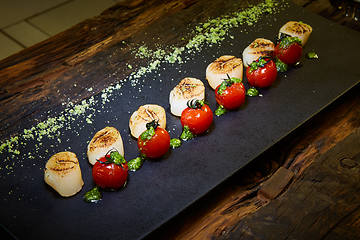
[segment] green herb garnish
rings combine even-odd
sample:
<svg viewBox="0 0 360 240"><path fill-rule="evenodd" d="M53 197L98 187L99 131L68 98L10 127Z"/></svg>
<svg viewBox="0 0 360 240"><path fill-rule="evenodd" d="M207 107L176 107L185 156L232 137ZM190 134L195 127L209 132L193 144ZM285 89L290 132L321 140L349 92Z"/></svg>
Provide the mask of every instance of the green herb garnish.
<svg viewBox="0 0 360 240"><path fill-rule="evenodd" d="M271 60L269 57L261 57L257 60L259 61L254 61L249 65L250 67L250 74L253 71L263 67Z"/></svg>
<svg viewBox="0 0 360 240"><path fill-rule="evenodd" d="M173 149L177 148L181 146L181 140L176 138L174 138L170 140L170 145L172 149Z"/></svg>
<svg viewBox="0 0 360 240"><path fill-rule="evenodd" d="M306 58L309 59L318 59L319 58L317 54L318 53L313 52L315 51L310 51L312 52L308 52L306 55Z"/></svg>
<svg viewBox="0 0 360 240"><path fill-rule="evenodd" d="M159 125L158 121L156 120L151 121L153 122L148 122L146 125L147 130L144 131L140 136L140 137L143 141L148 140L150 140L155 134L155 130Z"/></svg>
<svg viewBox="0 0 360 240"><path fill-rule="evenodd" d="M181 140L186 141L191 139L195 137L195 136L190 130L188 126L184 126L183 132L182 133L180 137Z"/></svg>
<svg viewBox="0 0 360 240"><path fill-rule="evenodd" d="M136 171L141 168L141 167L143 163L143 157L138 157L129 161L128 162L128 169L131 171Z"/></svg>
<svg viewBox="0 0 360 240"><path fill-rule="evenodd" d="M99 201L100 199L101 201L102 196L97 186L95 187L86 193L85 194L83 198L85 202L91 203L95 203Z"/></svg>
<svg viewBox="0 0 360 240"><path fill-rule="evenodd" d="M246 94L249 96L254 97L254 96L258 96L259 94L259 92L256 88L252 87L248 89Z"/></svg>
<svg viewBox="0 0 360 240"><path fill-rule="evenodd" d="M296 43L300 44L301 46L301 40L297 37L286 37L282 39L280 43L280 48L286 48L290 46L291 44Z"/></svg>
<svg viewBox="0 0 360 240"><path fill-rule="evenodd" d="M286 72L288 69L288 65L283 62L277 58L275 60L276 67L278 72Z"/></svg>
<svg viewBox="0 0 360 240"><path fill-rule="evenodd" d="M110 153L110 158L112 161L114 163L118 165L125 164L126 162L125 158L118 152L116 151L114 151Z"/></svg>
<svg viewBox="0 0 360 240"><path fill-rule="evenodd" d="M220 116L226 113L227 111L222 105L218 105L220 106L214 111L216 112L214 112L216 116Z"/></svg>
<svg viewBox="0 0 360 240"><path fill-rule="evenodd" d="M222 95L225 90L233 84L236 83L241 83L242 80L240 78L230 77L227 73L228 79L223 79L225 80L221 83L219 88L217 92L220 95Z"/></svg>
<svg viewBox="0 0 360 240"><path fill-rule="evenodd" d="M153 136L155 135L155 129L152 127L150 127L150 128L143 132L140 136L143 141L148 140L150 140L152 137Z"/></svg>

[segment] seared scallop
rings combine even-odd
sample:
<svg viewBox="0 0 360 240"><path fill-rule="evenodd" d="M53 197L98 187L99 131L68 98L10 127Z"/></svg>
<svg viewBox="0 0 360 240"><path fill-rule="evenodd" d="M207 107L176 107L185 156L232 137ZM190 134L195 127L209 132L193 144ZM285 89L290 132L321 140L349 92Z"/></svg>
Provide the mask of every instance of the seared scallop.
<svg viewBox="0 0 360 240"><path fill-rule="evenodd" d="M146 124L151 122L155 120L156 121L158 122L159 126L160 127L164 129L166 128L166 116L165 109L162 107L158 105L152 104L148 104L146 105L140 106L137 111L134 112L131 116L129 122L129 127L131 132L132 133L130 134L136 138L138 138L146 129L147 131Z"/></svg>
<svg viewBox="0 0 360 240"><path fill-rule="evenodd" d="M282 34L288 35L292 37L298 37L302 42L303 47L306 43L312 31L312 27L310 25L300 22L294 21L290 21L281 27L281 28L279 32L279 40L282 36Z"/></svg>
<svg viewBox="0 0 360 240"><path fill-rule="evenodd" d="M194 78L189 78L189 77L181 80L179 84L172 89L169 96L170 108L171 113L176 116L181 116L182 111L187 108L187 103L188 101L193 99L204 100L205 96L205 89L204 85L201 80Z"/></svg>
<svg viewBox="0 0 360 240"><path fill-rule="evenodd" d="M228 78L227 74L231 77L239 78L242 79L243 71L243 64L241 59L234 56L225 55L220 57L210 64L208 66L206 70L206 78L208 81L210 86L215 90L217 86L221 84L223 80Z"/></svg>
<svg viewBox="0 0 360 240"><path fill-rule="evenodd" d="M49 185L63 197L68 197L74 195L79 192L84 184L78 160L75 154L71 152L60 152L53 155L47 162L45 166L44 181Z"/></svg>
<svg viewBox="0 0 360 240"><path fill-rule="evenodd" d="M95 164L97 159L101 159L100 158L105 156L109 151L114 150L118 151L121 155L124 155L124 150L122 138L119 132L116 128L112 127L105 127L96 133L88 145L87 152L88 159L90 163L90 164L94 165Z"/></svg>
<svg viewBox="0 0 360 240"><path fill-rule="evenodd" d="M269 40L262 38L257 38L246 48L245 48L243 52L243 56L244 66L247 67L254 61L256 61L259 57L272 56L275 46L273 42Z"/></svg>

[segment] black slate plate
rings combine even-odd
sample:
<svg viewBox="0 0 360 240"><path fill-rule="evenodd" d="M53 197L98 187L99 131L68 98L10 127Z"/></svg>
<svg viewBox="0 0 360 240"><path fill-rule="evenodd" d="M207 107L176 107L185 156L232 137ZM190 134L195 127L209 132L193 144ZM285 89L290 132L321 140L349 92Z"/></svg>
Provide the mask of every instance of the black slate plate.
<svg viewBox="0 0 360 240"><path fill-rule="evenodd" d="M71 130L64 130L61 137L63 141L55 148L50 141L45 143L39 154L48 157L54 153L69 148L79 156L85 185L80 193L68 199L61 198L43 182L43 172L37 165L44 165L46 161L26 160L22 161L23 167L15 169L15 174L1 177L0 190L1 224L21 239L30 238L75 239L135 239L143 237L176 215L247 164L253 159L313 116L359 82L360 78L360 70L349 64L360 55L360 34L330 22L290 4L290 7L278 14L265 16L248 34L241 33L241 28L232 30L235 39L227 39L219 46L204 49L200 54L189 56L192 60L182 65L163 64L160 78L157 74L148 74L141 94L128 83L122 88L122 95L113 95L111 103L104 106L103 113L96 114L94 124L90 125L82 124L85 119L76 119ZM125 147L125 158L130 159L137 155L136 141L129 136L128 121L131 114L140 104L153 103L164 106L167 111L167 127L172 137L180 136L181 128L179 119L169 114L168 94L181 78L188 76L197 77L206 83L204 74L207 64L220 55L230 54L240 56L244 48L255 38L262 37L273 39L279 28L286 22L294 19L303 21L313 26L313 33L305 48L305 52L314 49L320 57L320 61L303 60L303 67L281 75L273 87L261 91L264 97L248 98L245 106L220 118L216 118L209 134L197 138L185 144L179 149L173 150L161 160L146 162L141 170L135 173L131 173L127 187L119 192L104 192L102 201L97 204L87 204L82 201L83 194L92 187L91 170L85 155L87 143L96 131L108 125L117 127L122 134ZM216 107L214 93L206 84L206 97L212 109ZM73 132L81 125L81 134L77 135ZM24 148L31 148L31 143ZM101 109L101 103L96 108Z"/></svg>

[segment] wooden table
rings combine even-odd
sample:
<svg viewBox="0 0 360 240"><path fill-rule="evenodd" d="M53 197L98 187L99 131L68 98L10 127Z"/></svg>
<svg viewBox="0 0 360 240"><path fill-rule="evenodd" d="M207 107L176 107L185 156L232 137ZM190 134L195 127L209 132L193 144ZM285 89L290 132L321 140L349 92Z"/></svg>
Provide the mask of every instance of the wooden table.
<svg viewBox="0 0 360 240"><path fill-rule="evenodd" d="M360 234L360 87L357 86L287 137L263 154L244 169L151 235L150 239L304 239L358 239ZM91 60L93 56L124 40L135 44L147 40L142 30L156 20L167 19L177 12L184 11L195 3L215 5L218 1L175 0L171 1L150 0L146 1L134 0L119 4L105 11L101 15L85 21L47 40L0 61L0 119L1 123L0 136L5 137L17 132L19 126L30 126L45 117L41 113L54 108L61 108L61 103L67 101L77 102L96 94L111 83L111 79L95 79L91 82L86 81L81 76L88 74L89 68L93 71L101 71L102 67L108 70L121 68L120 77L128 75L131 71L124 63L136 65L136 60L130 58L131 46L122 48L121 52L114 53L119 61L119 65L107 66L103 64L91 65ZM341 11L336 9L326 0L295 0L294 2L312 11L344 25L360 30L360 24L345 16ZM169 45L177 43L184 28L180 22L171 22L175 26L179 26L177 32L161 32L165 29L157 29ZM216 14L216 8L207 8L195 7L190 10L189 14L196 13L196 18L187 22L191 24ZM75 78L79 87L72 87ZM83 91L91 87L93 91Z"/></svg>

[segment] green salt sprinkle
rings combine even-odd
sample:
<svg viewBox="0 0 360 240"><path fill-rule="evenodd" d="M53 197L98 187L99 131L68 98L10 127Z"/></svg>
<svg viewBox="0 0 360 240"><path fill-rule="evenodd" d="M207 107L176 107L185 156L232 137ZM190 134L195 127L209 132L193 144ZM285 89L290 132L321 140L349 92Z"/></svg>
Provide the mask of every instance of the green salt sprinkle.
<svg viewBox="0 0 360 240"><path fill-rule="evenodd" d="M262 15L274 13L279 9L279 1L271 0L265 0L265 1L249 8L213 19L209 19L207 22L200 24L193 29L191 33L191 38L181 47L166 47L167 51L158 46L156 50L152 50L144 45L139 47L135 53L135 57L148 59L150 63L146 66L135 67L126 63L127 68L136 70L130 74L128 78L116 84L109 86L102 91L100 97L103 105L110 101L111 95L119 91L126 81L129 80L132 88L140 85L139 79L148 73L159 69L160 63L171 63L169 64L182 63L185 61L181 56L185 53L197 53L205 46L210 46L221 43L227 37L234 38L234 36L228 36L231 29L242 25L247 26L252 26L259 20ZM57 139L57 142L61 142L59 138L61 134L62 129L71 129L71 123L81 116L85 116L85 123L92 124L94 115L100 110L94 109L96 101L93 96L88 99L82 101L76 104L68 103L65 109L56 117L50 117L43 121L28 129L24 129L22 133L0 142L0 154L4 152L11 153L13 158L20 154L19 145L26 145L28 141L33 140L37 142L34 146L36 153L42 145L42 140L45 136L50 139ZM35 159L32 153L24 153L28 159ZM13 168L7 165L6 169ZM92 92L92 87L87 90ZM4 161L12 160L8 158ZM116 72L111 75L116 75ZM139 86L139 93L141 89Z"/></svg>

